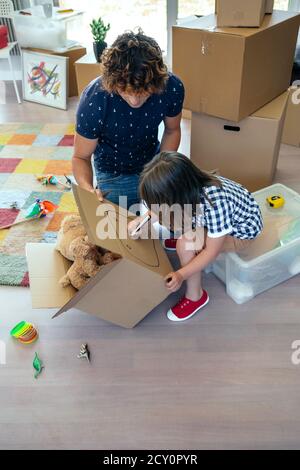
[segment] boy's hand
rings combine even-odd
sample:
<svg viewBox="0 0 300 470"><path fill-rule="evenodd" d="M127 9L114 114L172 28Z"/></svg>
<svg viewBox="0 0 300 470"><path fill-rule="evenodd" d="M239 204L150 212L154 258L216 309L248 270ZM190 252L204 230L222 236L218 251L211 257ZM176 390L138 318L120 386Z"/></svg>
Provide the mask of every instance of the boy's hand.
<svg viewBox="0 0 300 470"><path fill-rule="evenodd" d="M172 272L168 274L165 278L165 284L168 291L173 293L180 289L181 286L184 280L184 279L180 272L178 271L174 272Z"/></svg>

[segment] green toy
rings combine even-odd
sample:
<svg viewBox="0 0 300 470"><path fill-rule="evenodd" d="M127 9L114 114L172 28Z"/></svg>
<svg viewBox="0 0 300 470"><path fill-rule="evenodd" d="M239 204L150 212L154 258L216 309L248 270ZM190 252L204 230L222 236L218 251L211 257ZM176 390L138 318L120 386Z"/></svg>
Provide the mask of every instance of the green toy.
<svg viewBox="0 0 300 470"><path fill-rule="evenodd" d="M41 360L36 352L35 355L33 362L33 368L34 368L36 372L34 374L34 378L37 379L37 377L41 374L42 370L44 367Z"/></svg>

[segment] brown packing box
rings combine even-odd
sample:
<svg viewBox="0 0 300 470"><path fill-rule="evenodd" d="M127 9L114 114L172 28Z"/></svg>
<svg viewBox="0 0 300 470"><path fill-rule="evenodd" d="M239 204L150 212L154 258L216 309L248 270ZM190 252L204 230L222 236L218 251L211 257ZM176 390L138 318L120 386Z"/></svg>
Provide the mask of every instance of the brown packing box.
<svg viewBox="0 0 300 470"><path fill-rule="evenodd" d="M265 0L266 8L265 7L266 13L267 14L271 14L273 13L274 5L274 0ZM215 12L217 15L218 4L218 0L215 0Z"/></svg>
<svg viewBox="0 0 300 470"><path fill-rule="evenodd" d="M173 72L179 76L185 84L186 94L184 107L195 112L200 112L237 122L250 115L285 91L289 86L300 19L300 14L289 12L274 11L273 15L266 15L261 28L216 28L216 15L211 15L190 21L184 25L173 27Z"/></svg>
<svg viewBox="0 0 300 470"><path fill-rule="evenodd" d="M266 10L266 0L217 0L217 27L259 27L263 20Z"/></svg>
<svg viewBox="0 0 300 470"><path fill-rule="evenodd" d="M68 269L70 264L55 248L55 244L30 243L26 245L26 254L28 263L32 301L33 308L60 308L54 317L73 308L89 313L112 323L128 328L132 328L144 318L147 314L167 297L168 293L164 285L163 278L173 270L166 254L158 240L139 240L121 239L120 233L127 233L128 212L106 201L105 205L100 203L95 195L73 184L73 191L79 211L91 242L120 254L122 258L106 266L79 291L72 288L61 288L58 282ZM115 235L115 239L110 238L105 240L97 238L97 232L98 224L107 224L105 230ZM116 224L113 209L115 208L119 224Z"/></svg>
<svg viewBox="0 0 300 470"><path fill-rule="evenodd" d="M255 191L271 184L276 170L288 95L288 91L277 98L251 116L238 123L232 122L202 114L192 113L191 146L191 159L196 165L205 170L218 169L220 175L241 183L251 191Z"/></svg>
<svg viewBox="0 0 300 470"><path fill-rule="evenodd" d="M295 146L300 147L300 88L295 87L291 87L289 97L286 115L283 133L282 140L283 143ZM296 101L295 103L292 101Z"/></svg>
<svg viewBox="0 0 300 470"><path fill-rule="evenodd" d="M90 53L80 58L75 64L76 73L78 86L78 92L80 96L82 92L91 81L98 77L102 74L103 68L102 64L97 62L93 53Z"/></svg>
<svg viewBox="0 0 300 470"><path fill-rule="evenodd" d="M79 46L68 50L68 51L60 53L47 50L32 48L28 49L36 52L45 53L53 55L68 57L69 58L68 65L69 63L68 76L68 96L70 97L74 96L78 96L78 91L77 82L74 64L80 58L86 54L86 48L82 47L83 46Z"/></svg>

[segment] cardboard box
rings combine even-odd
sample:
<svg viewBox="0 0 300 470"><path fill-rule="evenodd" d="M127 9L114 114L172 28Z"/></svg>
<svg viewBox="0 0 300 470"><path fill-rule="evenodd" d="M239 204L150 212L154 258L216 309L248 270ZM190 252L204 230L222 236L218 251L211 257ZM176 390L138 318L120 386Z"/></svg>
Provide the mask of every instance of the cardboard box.
<svg viewBox="0 0 300 470"><path fill-rule="evenodd" d="M257 29L249 28L216 28L216 15L211 15L197 19L184 25L173 27L173 72L183 80L186 92L184 108L200 113L204 113L237 122L253 113L288 89L289 86L300 19L300 15L292 12L274 11L273 15L266 15L262 27Z"/></svg>
<svg viewBox="0 0 300 470"><path fill-rule="evenodd" d="M58 282L68 269L71 263L55 250L55 244L32 243L26 245L26 253L28 264L33 308L59 308L54 318L73 308L78 309L115 324L128 328L132 328L138 323L153 309L168 296L163 279L173 269L165 252L161 245L159 240L139 240L123 239L120 233L127 233L127 224L129 215L127 211L106 201L109 206L100 203L95 195L73 184L73 191L80 214L91 242L120 254L122 258L106 266L79 291L72 288L61 288ZM103 240L97 237L98 223L106 224L107 232L115 236Z"/></svg>
<svg viewBox="0 0 300 470"><path fill-rule="evenodd" d="M217 0L217 27L259 27L262 23L266 10L266 0Z"/></svg>
<svg viewBox="0 0 300 470"><path fill-rule="evenodd" d="M97 62L93 53L89 53L91 54L87 54L78 60L75 64L79 96L89 83L96 78L102 75L103 69L102 64Z"/></svg>
<svg viewBox="0 0 300 470"><path fill-rule="evenodd" d="M266 0L266 14L271 14L273 13L274 5L274 0Z"/></svg>
<svg viewBox="0 0 300 470"><path fill-rule="evenodd" d="M265 0L265 9L266 14L272 14L274 9L274 0ZM215 12L217 15L218 7L218 0L215 0Z"/></svg>
<svg viewBox="0 0 300 470"><path fill-rule="evenodd" d="M283 133L282 140L283 143L295 146L300 147L300 87L291 87L288 102L286 115Z"/></svg>
<svg viewBox="0 0 300 470"><path fill-rule="evenodd" d="M273 13L274 7L274 0L265 0L265 6L266 14L270 14ZM220 0L215 0L215 12L217 15L218 11L218 1Z"/></svg>
<svg viewBox="0 0 300 470"><path fill-rule="evenodd" d="M38 49L34 48L30 48L28 49L37 52L60 56L69 57L68 66L68 96L70 97L74 96L78 96L78 90L76 74L75 69L75 62L80 58L86 54L86 48L81 46L76 47L72 48L65 52L60 53L49 50Z"/></svg>
<svg viewBox="0 0 300 470"><path fill-rule="evenodd" d="M191 143L191 159L196 165L205 170L217 169L221 175L240 183L252 191L268 186L272 181L276 171L288 95L288 91L277 98L251 116L237 124L232 122L202 114L192 113Z"/></svg>

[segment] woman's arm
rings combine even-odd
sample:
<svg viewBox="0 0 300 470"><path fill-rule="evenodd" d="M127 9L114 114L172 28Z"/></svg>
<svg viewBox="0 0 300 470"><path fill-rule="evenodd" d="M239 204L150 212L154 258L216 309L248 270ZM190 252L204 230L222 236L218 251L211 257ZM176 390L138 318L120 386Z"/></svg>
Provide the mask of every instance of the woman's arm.
<svg viewBox="0 0 300 470"><path fill-rule="evenodd" d="M165 117L164 122L165 128L161 143L160 150L163 151L177 151L179 147L181 138L181 129L180 125L182 114L181 113L174 117Z"/></svg>

